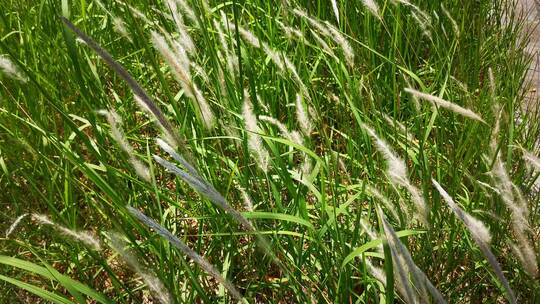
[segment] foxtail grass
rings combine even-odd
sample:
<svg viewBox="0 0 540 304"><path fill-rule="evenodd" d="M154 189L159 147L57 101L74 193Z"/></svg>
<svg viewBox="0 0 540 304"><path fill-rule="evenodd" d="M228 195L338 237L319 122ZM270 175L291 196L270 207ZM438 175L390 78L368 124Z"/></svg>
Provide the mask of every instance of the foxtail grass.
<svg viewBox="0 0 540 304"><path fill-rule="evenodd" d="M502 271L501 267L496 258L489 248L489 244L491 240L491 236L488 230L482 222L465 212L455 203L450 195L441 187L437 181L431 180L437 190L441 195L451 210L464 224L471 234L474 240L479 247L481 251L487 259L501 283L502 283L507 293L507 297L510 303L517 303L515 295Z"/></svg>

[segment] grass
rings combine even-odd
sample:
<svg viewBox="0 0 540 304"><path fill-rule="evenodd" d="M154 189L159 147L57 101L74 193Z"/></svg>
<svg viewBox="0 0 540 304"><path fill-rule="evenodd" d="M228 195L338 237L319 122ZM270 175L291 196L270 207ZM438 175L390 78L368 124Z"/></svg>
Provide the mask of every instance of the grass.
<svg viewBox="0 0 540 304"><path fill-rule="evenodd" d="M8 236L0 238L0 302L107 303L150 303L235 302L306 303L441 302L441 297L451 303L539 302L540 294L538 273L539 171L533 160L540 154L538 109L523 103L527 88L525 77L530 58L523 51L527 39L523 20L508 1L418 1L412 5L405 1L171 1L123 1L65 0L18 1L0 0L0 72L0 218L5 232L21 215L26 214ZM83 235L100 243L97 249L80 240ZM75 33L78 29L96 42L95 47ZM124 123L115 123L113 115L102 109L114 110ZM490 238L480 238L487 233L467 228L485 226ZM104 61L97 45L112 56ZM16 69L6 70L7 59Z"/></svg>

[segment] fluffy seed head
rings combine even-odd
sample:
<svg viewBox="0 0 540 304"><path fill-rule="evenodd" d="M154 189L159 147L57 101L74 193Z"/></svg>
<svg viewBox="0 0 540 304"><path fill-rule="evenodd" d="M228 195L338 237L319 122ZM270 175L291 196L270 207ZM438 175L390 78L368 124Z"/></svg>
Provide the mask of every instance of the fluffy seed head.
<svg viewBox="0 0 540 304"><path fill-rule="evenodd" d="M387 169L387 173L392 183L405 187L409 192L418 214L414 213L416 218L425 225L427 225L428 211L427 205L420 191L409 181L407 170L405 163L393 150L385 141L380 138L372 128L362 123L361 126L374 140L378 151L383 155L386 160L388 165Z"/></svg>
<svg viewBox="0 0 540 304"><path fill-rule="evenodd" d="M123 261L127 263L133 270L136 273L140 276L152 293L162 304L168 304L173 302L171 296L160 279L155 276L152 272L141 264L133 253L125 249L126 243L121 236L115 233L109 233L110 241L110 247L119 254Z"/></svg>
<svg viewBox="0 0 540 304"><path fill-rule="evenodd" d="M99 241L92 233L85 231L76 231L65 227L54 222L50 220L47 216L38 214L32 214L31 216L33 220L41 224L48 225L57 230L63 234L73 239L81 242L97 251L101 251L101 245Z"/></svg>
<svg viewBox="0 0 540 304"><path fill-rule="evenodd" d="M377 4L374 0L362 0L362 1L364 5L373 15L379 19L381 19L380 13L379 12L379 8Z"/></svg>
<svg viewBox="0 0 540 304"><path fill-rule="evenodd" d="M275 118L264 115L260 115L259 118L260 120L265 121L275 126L279 129L282 136L299 145L303 145L303 141L300 135L295 131L289 131L287 127L282 123L276 119Z"/></svg>
<svg viewBox="0 0 540 304"><path fill-rule="evenodd" d="M256 133L261 133L261 131L257 124L257 118L253 111L253 108L248 96L247 91L244 96L246 96L243 105L242 112L244 120L247 133L248 141L248 146L251 151L256 157L257 162L262 171L266 173L268 171L269 155L266 149L263 144L261 136Z"/></svg>
<svg viewBox="0 0 540 304"><path fill-rule="evenodd" d="M131 37L125 25L125 23L122 18L118 17L114 17L113 20L113 27L116 32L130 41L132 41Z"/></svg>
<svg viewBox="0 0 540 304"><path fill-rule="evenodd" d="M17 67L7 56L1 55L0 56L0 73L4 73L7 76L11 78L22 82L26 82L28 80L27 77L22 74Z"/></svg>
<svg viewBox="0 0 540 304"><path fill-rule="evenodd" d="M482 122L486 123L480 116L471 110L462 107L450 102L438 97L428 94L420 92L411 88L405 88L405 92L409 93L421 99L426 100L436 105L449 110L453 112L468 118Z"/></svg>
<svg viewBox="0 0 540 304"><path fill-rule="evenodd" d="M302 131L304 135L308 136L310 135L313 128L313 125L310 118L308 113L305 109L302 100L302 95L298 93L297 92L296 99L296 114L298 122Z"/></svg>
<svg viewBox="0 0 540 304"><path fill-rule="evenodd" d="M99 114L105 116L108 122L111 127L111 134L113 138L118 144L123 151L128 155L130 163L139 177L148 182L152 181L151 180L151 175L149 170L147 166L142 163L135 155L134 151L132 147L129 143L122 129L122 121L119 115L115 111L111 109L112 110L100 110L96 112Z"/></svg>
<svg viewBox="0 0 540 304"><path fill-rule="evenodd" d="M486 226L479 220L475 218L463 210L456 204L452 198L440 185L436 180L432 179L432 182L437 190L441 195L452 211L465 225L470 232L473 237L478 240L487 244L491 242L491 236Z"/></svg>
<svg viewBox="0 0 540 304"><path fill-rule="evenodd" d="M7 230L5 234L5 238L8 238L11 233L17 228L20 223L27 215L29 214L25 213L16 218L14 222L10 226Z"/></svg>

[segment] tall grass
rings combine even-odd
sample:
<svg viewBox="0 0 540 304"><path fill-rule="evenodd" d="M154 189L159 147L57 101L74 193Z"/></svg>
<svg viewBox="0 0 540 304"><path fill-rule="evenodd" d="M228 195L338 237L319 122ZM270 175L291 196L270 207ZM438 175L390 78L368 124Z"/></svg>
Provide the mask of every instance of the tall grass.
<svg viewBox="0 0 540 304"><path fill-rule="evenodd" d="M522 107L529 58L523 53L523 22L508 1L231 1L182 0L152 1L0 1L0 192L5 238L0 238L0 303L49 301L54 303L225 302L316 303L431 302L539 302L540 294L537 273L538 255L540 122L538 109Z"/></svg>

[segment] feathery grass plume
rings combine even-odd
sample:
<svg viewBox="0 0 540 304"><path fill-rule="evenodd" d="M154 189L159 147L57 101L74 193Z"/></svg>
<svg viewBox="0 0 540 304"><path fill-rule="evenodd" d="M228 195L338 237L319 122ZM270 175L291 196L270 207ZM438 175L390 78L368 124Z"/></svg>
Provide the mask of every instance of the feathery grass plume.
<svg viewBox="0 0 540 304"><path fill-rule="evenodd" d="M153 274L151 270L140 264L136 256L124 248L128 246L119 234L115 233L108 233L110 240L110 247L119 254L123 261L125 261L133 271L139 275L155 297L160 303L165 304L173 303L171 296L167 289L158 277Z"/></svg>
<svg viewBox="0 0 540 304"><path fill-rule="evenodd" d="M263 115L260 115L259 118L260 120L265 121L278 127L282 136L294 143L298 145L303 146L304 142L301 134L297 131L289 131L286 126L275 118ZM312 169L312 163L310 158L305 152L301 151L301 154L303 159L302 164L300 169L303 176L307 176L311 173Z"/></svg>
<svg viewBox="0 0 540 304"><path fill-rule="evenodd" d="M281 134L284 138L288 139L294 143L299 145L303 145L303 140L300 135L297 131L292 131L292 132L288 130L287 126L286 126L278 120L272 117L264 115L260 115L259 118L260 120L265 121L275 126L279 129Z"/></svg>
<svg viewBox="0 0 540 304"><path fill-rule="evenodd" d="M308 21L308 23L318 30L322 35L332 40L342 48L344 55L348 65L352 67L354 64L354 52L351 46L340 30L333 25L327 21L324 23L308 15L308 13L295 7L295 9L293 9L293 13L302 18ZM326 45L326 48L330 49L327 45L322 39L318 38L318 34L313 36L318 40L319 43L325 43L322 45ZM311 34L314 34L313 30ZM334 54L331 51L330 54Z"/></svg>
<svg viewBox="0 0 540 304"><path fill-rule="evenodd" d="M296 95L296 114L299 125L302 132L305 136L309 136L311 134L313 127L313 125L309 115L309 111L306 111L306 110L302 101L302 95L298 93Z"/></svg>
<svg viewBox="0 0 540 304"><path fill-rule="evenodd" d="M261 131L257 124L257 118L253 111L253 107L249 98L249 97L246 91L243 105L242 109L242 113L244 120L247 133L248 146L251 151L254 155L261 170L266 173L268 172L268 168L269 162L270 157L266 149L263 144L262 138L259 134Z"/></svg>
<svg viewBox="0 0 540 304"><path fill-rule="evenodd" d="M436 180L432 179L432 182L437 190L449 206L452 211L464 224L471 234L474 240L479 247L481 251L487 259L500 281L506 290L508 299L511 303L516 303L516 299L513 291L510 287L509 283L504 275L500 266L496 258L489 248L489 244L491 240L491 236L488 230L482 222L467 213L463 210L454 202L452 198L440 185Z"/></svg>
<svg viewBox="0 0 540 304"><path fill-rule="evenodd" d="M187 29L184 23L183 18L178 12L177 1L175 0L167 0L167 3L171 11L172 17L174 22L176 26L179 37L178 41L179 41L181 45L185 48L188 53L193 53L196 49L193 41L191 37L187 31Z"/></svg>
<svg viewBox="0 0 540 304"><path fill-rule="evenodd" d="M417 142L416 138L412 135L402 123L395 119L394 119L387 114L385 113L381 113L384 119L391 125L397 128L401 134L402 133L405 136L408 141L413 143Z"/></svg>
<svg viewBox="0 0 540 304"><path fill-rule="evenodd" d="M406 0L391 0L391 3L394 5L402 4L411 8L412 10L411 15L419 25L421 28L425 36L431 39L431 34L429 30L429 28L431 25L431 17L417 6L411 3L410 1Z"/></svg>
<svg viewBox="0 0 540 304"><path fill-rule="evenodd" d="M187 96L196 102L197 107L200 111L204 125L208 130L214 127L215 118L210 106L201 92L193 81L189 70L190 62L186 55L183 59L181 54L184 52L176 52L172 50L163 36L158 33L153 31L151 34L153 43L155 47L160 53L170 67L173 74L178 82L182 87ZM182 50L182 46L177 44L177 49ZM176 58L181 58L180 61Z"/></svg>
<svg viewBox="0 0 540 304"><path fill-rule="evenodd" d="M326 25L312 17L306 12L298 8L294 8L293 11L294 14L302 18L306 19L310 25L317 29L322 34L326 37L327 37L331 38L331 34Z"/></svg>
<svg viewBox="0 0 540 304"><path fill-rule="evenodd" d="M50 220L47 216L38 214L32 214L31 218L40 224L49 225L63 234L73 239L81 242L88 246L97 251L101 251L101 245L98 239L92 233L85 231L76 231L65 227L54 222Z"/></svg>
<svg viewBox="0 0 540 304"><path fill-rule="evenodd" d="M5 238L8 238L18 226L23 219L27 216L28 216L28 213L25 213L16 218L15 220L6 231L5 236Z"/></svg>
<svg viewBox="0 0 540 304"><path fill-rule="evenodd" d="M523 158L526 162L529 165L533 167L537 170L540 170L540 158L536 156L532 153L523 148L521 148L523 154Z"/></svg>
<svg viewBox="0 0 540 304"><path fill-rule="evenodd" d="M331 36L334 40L342 49L346 60L349 66L352 67L354 64L354 59L355 55L352 47L341 31L332 25L327 21L325 23L332 36Z"/></svg>
<svg viewBox="0 0 540 304"><path fill-rule="evenodd" d="M125 23L123 19L119 17L113 17L113 29L122 36L129 40L131 43L132 39L125 25Z"/></svg>
<svg viewBox="0 0 540 304"><path fill-rule="evenodd" d="M487 244L491 243L491 236L486 226L479 220L469 214L463 210L454 202L452 198L440 185L436 180L432 179L432 182L437 190L449 206L452 211L464 224L471 233L474 239L478 242L483 242Z"/></svg>
<svg viewBox="0 0 540 304"><path fill-rule="evenodd" d="M424 36L430 39L432 38L430 29L429 28L431 25L430 20L432 19L427 19L426 20L425 15L423 15L421 11L416 11L414 10L410 12L413 19L414 19L419 26Z"/></svg>
<svg viewBox="0 0 540 304"><path fill-rule="evenodd" d="M517 243L513 248L517 253L517 256L526 271L530 276L535 277L538 275L539 271L534 247L528 239L527 234L530 230L528 222L529 210L527 204L523 198L519 189L512 181L505 167L501 154L497 152L498 140L497 142L500 126L500 120L502 113L499 106L496 102L493 109L496 114L496 121L492 133L491 144L490 142L491 154L495 156L495 161L493 165L492 172L496 187L502 200L506 206L511 212L512 230L516 239Z"/></svg>
<svg viewBox="0 0 540 304"><path fill-rule="evenodd" d="M306 97L309 98L309 93L306 86L303 82L298 73L296 67L292 62L283 52L279 52L273 49L266 43L260 41L258 37L248 30L240 26L237 26L229 21L225 14L222 14L222 22L224 25L228 25L232 28L238 31L240 35L247 43L256 48L262 49L272 61L277 66L281 73L285 73L287 71L292 75L292 79L297 85Z"/></svg>
<svg viewBox="0 0 540 304"><path fill-rule="evenodd" d="M139 177L148 182L151 182L151 177L150 172L147 166L142 163L135 155L134 150L128 141L122 129L122 120L120 116L112 109L110 110L100 110L96 112L99 114L105 116L108 122L111 127L111 134L113 138L118 144L123 151L127 154L129 158L128 161L132 166Z"/></svg>
<svg viewBox="0 0 540 304"><path fill-rule="evenodd" d="M197 76L201 78L207 84L211 83L210 82L210 79L208 75L204 69L200 65L193 61L191 61L190 64L191 69L195 70L194 71L194 76Z"/></svg>
<svg viewBox="0 0 540 304"><path fill-rule="evenodd" d="M172 163L154 154L153 157L160 165L186 182L192 188L197 192L210 200L211 202L219 207L229 214L233 219L239 223L248 231L256 233L257 243L264 251L264 253L270 255L276 264L281 268L286 270L284 266L278 258L274 254L267 239L263 235L259 234L251 222L247 219L239 212L230 206L226 199L209 183L199 175L196 169L191 165L179 154L174 151L166 142L158 140L158 143L163 150L169 154L183 166L185 167L188 172L182 170Z"/></svg>
<svg viewBox="0 0 540 304"><path fill-rule="evenodd" d="M467 109L455 104L438 97L428 94L420 92L411 88L405 88L404 91L408 93L421 99L429 101L433 104L449 110L453 112L461 115L468 118L479 121L483 123L487 124L480 116L471 110Z"/></svg>
<svg viewBox="0 0 540 304"><path fill-rule="evenodd" d="M226 59L226 62L229 73L234 74L239 70L239 66L238 57L234 56L228 43L227 38L221 24L216 20L214 18L213 23L216 30L218 34L219 41L221 45L222 50L225 54L224 58Z"/></svg>
<svg viewBox="0 0 540 304"><path fill-rule="evenodd" d="M315 31L311 30L310 31L311 35L313 36L322 49L323 50L328 54L333 57L336 57L335 53L333 51L330 47L324 40L324 39L319 36Z"/></svg>
<svg viewBox="0 0 540 304"><path fill-rule="evenodd" d="M428 224L428 208L425 200L418 189L409 181L407 170L405 163L393 150L385 141L380 138L372 128L362 123L361 126L375 141L376 146L380 153L382 153L388 164L387 173L392 183L405 187L409 192L416 209L419 214L414 214L415 217L422 223L427 226Z"/></svg>
<svg viewBox="0 0 540 304"><path fill-rule="evenodd" d="M154 22L152 21L146 17L146 15L136 8L123 1L116 0L115 2L120 4L128 8L133 14L134 15L142 20L147 24L151 24ZM107 9L100 1L96 0L97 3L106 11L107 11Z"/></svg>
<svg viewBox="0 0 540 304"><path fill-rule="evenodd" d="M366 267L371 274L385 286L386 286L386 276L385 272L381 269L372 265L368 259L364 259ZM371 229L369 227L365 220L361 218L360 223L362 228L368 235L370 240L375 240L379 238L379 235ZM406 298L409 293L401 282L401 280L397 280L395 286L399 294ZM374 248L379 252L383 252L383 245L381 244ZM411 294L415 294L412 291L412 286L408 285ZM400 258L396 256L395 260L397 261ZM407 303L415 303L414 301L410 301ZM408 279L406 282L408 283Z"/></svg>
<svg viewBox="0 0 540 304"><path fill-rule="evenodd" d="M194 24L198 27L200 27L199 22L194 11L188 3L184 0L174 0L180 7L180 8L188 19Z"/></svg>
<svg viewBox="0 0 540 304"><path fill-rule="evenodd" d="M156 142L161 149L171 156L185 168L191 175L192 176L199 180L199 181L204 182L204 180L199 174L197 169L193 166L181 155L175 151L173 147L172 147L165 141L157 137Z"/></svg>
<svg viewBox="0 0 540 304"><path fill-rule="evenodd" d="M238 31L244 40L251 45L256 48L261 48L261 43L259 40L259 38L250 31L240 26L238 26L237 25ZM233 26L231 27L236 27L234 24L230 23Z"/></svg>
<svg viewBox="0 0 540 304"><path fill-rule="evenodd" d="M98 45L95 41L85 34L74 25L70 21L64 17L60 17L63 23L79 37L103 59L120 77L124 79L140 102L140 104L144 104L143 109L148 110L149 113L156 118L161 127L167 135L167 138L172 140L171 144L183 146L183 141L161 111L146 92L133 77L129 74L125 68L112 58L112 56L105 50Z"/></svg>
<svg viewBox="0 0 540 304"><path fill-rule="evenodd" d="M224 286L235 299L244 303L244 298L232 283L221 275L219 271L204 258L189 247L169 231L148 217L138 210L130 206L127 206L127 210L134 216L147 226L152 229L158 234L187 256L194 262L197 264L217 281Z"/></svg>
<svg viewBox="0 0 540 304"><path fill-rule="evenodd" d="M7 56L1 55L0 56L0 73L2 73L11 78L22 82L25 82L29 79L21 73L17 67Z"/></svg>
<svg viewBox="0 0 540 304"><path fill-rule="evenodd" d="M431 282L424 273L414 262L407 248L403 244L392 227L387 221L379 208L379 212L383 222L383 228L387 237L388 243L390 248L393 253L393 256L400 257L396 262L396 266L398 269L405 270L404 273L409 272L412 276L412 278L415 283L415 287L419 289L420 295L426 303L431 302L427 296L426 291L430 293L436 303L446 303L441 293ZM409 283L401 282L404 286Z"/></svg>
<svg viewBox="0 0 540 304"><path fill-rule="evenodd" d="M460 37L460 33L459 28L457 23L451 15L443 3L441 3L441 8L443 12L450 21L452 26L453 31L456 37ZM491 71L491 68L490 69Z"/></svg>
<svg viewBox="0 0 540 304"><path fill-rule="evenodd" d="M286 37L289 39L293 39L295 38L301 40L301 41L305 39L303 32L295 28L288 26L280 22L277 23L282 27Z"/></svg>
<svg viewBox="0 0 540 304"><path fill-rule="evenodd" d="M400 218L396 210L391 202L381 193L374 187L370 185L369 184L366 188L366 192L371 196L375 198L380 201L383 205L392 215L396 220L400 220Z"/></svg>
<svg viewBox="0 0 540 304"><path fill-rule="evenodd" d="M239 187L244 203L244 205L247 211L253 212L254 210L254 206L253 202L251 198L245 189L246 188L240 187Z"/></svg>
<svg viewBox="0 0 540 304"><path fill-rule="evenodd" d="M374 0L362 0L363 5L370 11L372 15L379 19L382 19L380 15L379 8L377 4Z"/></svg>

